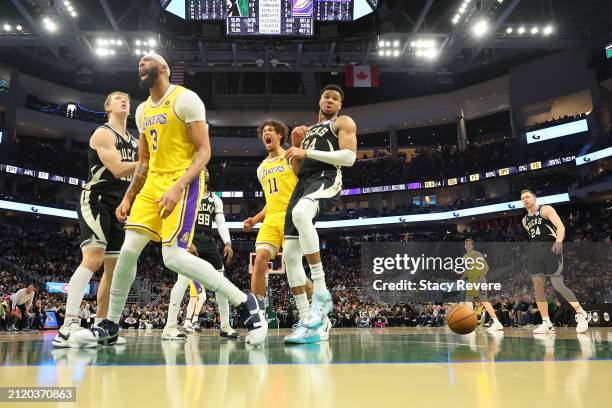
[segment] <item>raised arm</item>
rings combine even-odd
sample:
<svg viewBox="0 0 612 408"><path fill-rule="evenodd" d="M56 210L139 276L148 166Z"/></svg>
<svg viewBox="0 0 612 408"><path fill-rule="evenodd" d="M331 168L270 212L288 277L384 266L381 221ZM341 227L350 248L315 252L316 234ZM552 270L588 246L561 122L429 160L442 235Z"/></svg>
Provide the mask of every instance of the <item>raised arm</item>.
<svg viewBox="0 0 612 408"><path fill-rule="evenodd" d="M93 134L90 140L90 145L97 153L102 163L113 175L116 179L129 176L133 174L138 162L122 162L120 153L115 146L115 136L112 131L103 127L99 127Z"/></svg>

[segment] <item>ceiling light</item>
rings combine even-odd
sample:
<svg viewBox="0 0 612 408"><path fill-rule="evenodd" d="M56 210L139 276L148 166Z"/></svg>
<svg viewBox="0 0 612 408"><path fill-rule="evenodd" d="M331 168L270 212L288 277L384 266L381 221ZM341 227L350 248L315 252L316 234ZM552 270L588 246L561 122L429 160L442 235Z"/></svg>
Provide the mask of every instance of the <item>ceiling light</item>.
<svg viewBox="0 0 612 408"><path fill-rule="evenodd" d="M393 56L395 57L399 57L400 53L400 51L398 50L394 50L393 52Z"/></svg>
<svg viewBox="0 0 612 408"><path fill-rule="evenodd" d="M385 51L383 50L379 50L379 56L383 56L385 55Z"/></svg>
<svg viewBox="0 0 612 408"><path fill-rule="evenodd" d="M535 26L531 29L530 33L531 31L531 34L537 34L539 30L537 26Z"/></svg>
<svg viewBox="0 0 612 408"><path fill-rule="evenodd" d="M551 25L547 25L544 29L543 31L544 35L550 35L553 31L553 27Z"/></svg>
<svg viewBox="0 0 612 408"><path fill-rule="evenodd" d="M518 34L524 34L526 30L525 27L521 26L518 30L518 32L517 30Z"/></svg>
<svg viewBox="0 0 612 408"><path fill-rule="evenodd" d="M141 45L141 41L140 40L136 40L135 43L136 46L140 46Z"/></svg>
<svg viewBox="0 0 612 408"><path fill-rule="evenodd" d="M115 40L113 39L111 39L110 42L111 45L115 45Z"/></svg>
<svg viewBox="0 0 612 408"><path fill-rule="evenodd" d="M424 54L423 53L421 50L417 50L416 52L416 56L419 57L420 57Z"/></svg>
<svg viewBox="0 0 612 408"><path fill-rule="evenodd" d="M16 27L17 31L22 31L23 27L21 25L17 25Z"/></svg>
<svg viewBox="0 0 612 408"><path fill-rule="evenodd" d="M508 27L506 30L506 33L509 34L513 32L513 31L512 27Z"/></svg>
<svg viewBox="0 0 612 408"><path fill-rule="evenodd" d="M391 56L392 53L391 50L387 50L385 53L386 56Z"/></svg>
<svg viewBox="0 0 612 408"><path fill-rule="evenodd" d="M386 41L385 44L385 46L390 47L391 46L391 42L390 41Z"/></svg>
<svg viewBox="0 0 612 408"><path fill-rule="evenodd" d="M115 50L110 50L110 54L113 55L115 55Z"/></svg>
<svg viewBox="0 0 612 408"><path fill-rule="evenodd" d="M116 45L118 46L122 46L122 41L120 40L116 40Z"/></svg>
<svg viewBox="0 0 612 408"><path fill-rule="evenodd" d="M400 44L398 40L395 40L393 43L393 47L399 47Z"/></svg>
<svg viewBox="0 0 612 408"><path fill-rule="evenodd" d="M154 39L150 39L148 42L148 45L151 47L156 47L157 43Z"/></svg>
<svg viewBox="0 0 612 408"><path fill-rule="evenodd" d="M476 36L481 36L485 34L487 32L488 28L488 24L486 20L481 20L475 24L473 28L473 31Z"/></svg>
<svg viewBox="0 0 612 408"><path fill-rule="evenodd" d="M12 27L8 24L4 24L4 26L3 27L5 31L11 31Z"/></svg>
<svg viewBox="0 0 612 408"><path fill-rule="evenodd" d="M380 40L378 44L378 46L382 48L383 47L385 46L385 41L381 40Z"/></svg>
<svg viewBox="0 0 612 408"><path fill-rule="evenodd" d="M73 18L76 18L77 17L77 13L73 11L70 13Z"/></svg>

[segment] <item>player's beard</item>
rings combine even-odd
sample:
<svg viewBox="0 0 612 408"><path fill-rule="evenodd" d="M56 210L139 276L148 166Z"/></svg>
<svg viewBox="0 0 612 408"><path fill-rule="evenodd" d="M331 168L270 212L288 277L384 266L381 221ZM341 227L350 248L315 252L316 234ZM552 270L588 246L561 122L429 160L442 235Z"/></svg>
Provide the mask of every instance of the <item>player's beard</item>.
<svg viewBox="0 0 612 408"><path fill-rule="evenodd" d="M148 69L145 80L144 78L139 80L139 85L141 89L146 90L152 88L155 84L159 76L159 72L158 67L155 66Z"/></svg>

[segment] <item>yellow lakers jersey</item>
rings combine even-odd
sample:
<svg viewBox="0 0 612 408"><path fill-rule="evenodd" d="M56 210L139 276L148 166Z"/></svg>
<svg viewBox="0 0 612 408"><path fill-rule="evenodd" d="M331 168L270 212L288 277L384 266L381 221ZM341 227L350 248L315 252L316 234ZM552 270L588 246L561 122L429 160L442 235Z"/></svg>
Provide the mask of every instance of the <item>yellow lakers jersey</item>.
<svg viewBox="0 0 612 408"><path fill-rule="evenodd" d="M470 254L466 254L462 257L465 259L472 259L471 265L472 263L473 267L471 268L466 268L466 274L469 282L476 282L481 275L484 270L484 266L481 266L482 258L479 263L476 259L484 257L480 253L475 251Z"/></svg>
<svg viewBox="0 0 612 408"><path fill-rule="evenodd" d="M288 204L298 179L284 157L282 155L272 159L265 159L260 165L257 171L258 178L262 186L266 201L266 214L282 211L286 211Z"/></svg>
<svg viewBox="0 0 612 408"><path fill-rule="evenodd" d="M156 107L152 106L150 96L147 100L143 111L141 127L144 131L150 153L149 164L149 170L159 173L167 173L176 172L187 169L192 162L195 152L195 148L189 137L185 124L176 114L174 107L178 95L187 89L177 85Z"/></svg>

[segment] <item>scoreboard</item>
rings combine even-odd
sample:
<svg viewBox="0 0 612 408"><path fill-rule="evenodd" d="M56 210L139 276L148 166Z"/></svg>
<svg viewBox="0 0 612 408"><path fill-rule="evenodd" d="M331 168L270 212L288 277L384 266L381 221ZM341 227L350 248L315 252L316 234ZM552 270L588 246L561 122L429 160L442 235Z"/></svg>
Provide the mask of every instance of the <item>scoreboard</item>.
<svg viewBox="0 0 612 408"><path fill-rule="evenodd" d="M314 21L353 21L357 14L363 12L354 10L356 4L367 3L367 10L372 11L378 4L378 0L183 0L176 0L167 5L167 10L175 14L191 20L226 21L226 34L240 36L263 35L292 36L312 36ZM172 11L177 1L181 3L181 12Z"/></svg>

